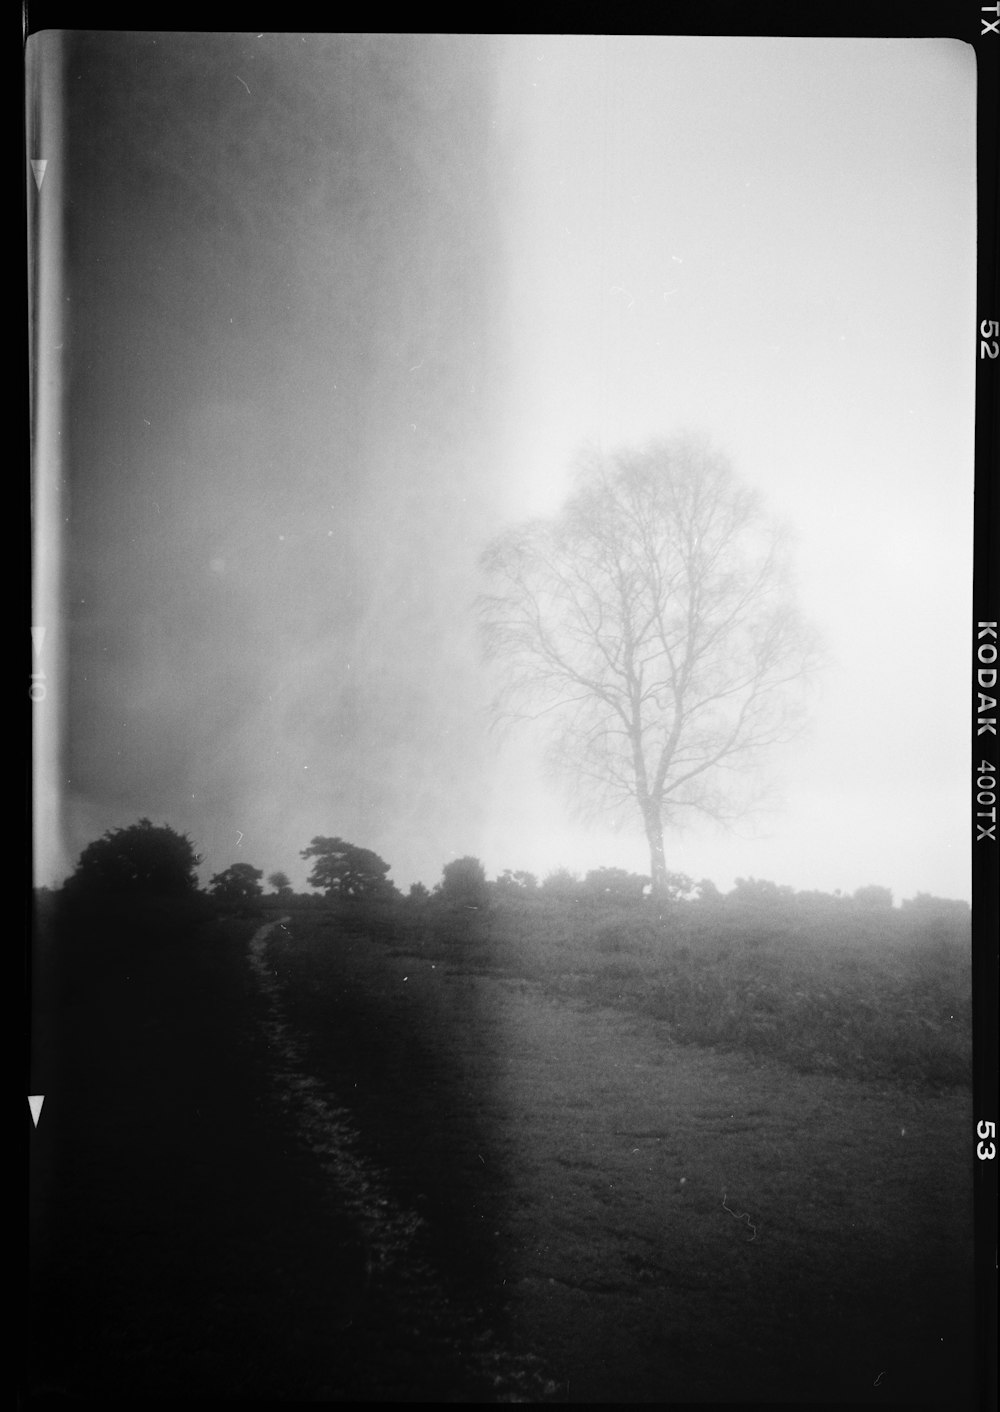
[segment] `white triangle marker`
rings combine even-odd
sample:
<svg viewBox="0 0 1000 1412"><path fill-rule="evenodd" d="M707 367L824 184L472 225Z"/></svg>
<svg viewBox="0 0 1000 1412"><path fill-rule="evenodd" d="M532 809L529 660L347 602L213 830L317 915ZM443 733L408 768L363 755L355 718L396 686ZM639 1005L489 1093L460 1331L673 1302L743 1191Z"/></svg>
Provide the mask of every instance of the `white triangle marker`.
<svg viewBox="0 0 1000 1412"><path fill-rule="evenodd" d="M47 164L47 159L31 159L30 163L36 183L36 188L40 191Z"/></svg>
<svg viewBox="0 0 1000 1412"><path fill-rule="evenodd" d="M43 626L32 626L30 630L31 634L34 652L36 656L40 656L47 629Z"/></svg>
<svg viewBox="0 0 1000 1412"><path fill-rule="evenodd" d="M32 1115L34 1126L37 1127L44 1100L44 1095L37 1095L27 1097Z"/></svg>

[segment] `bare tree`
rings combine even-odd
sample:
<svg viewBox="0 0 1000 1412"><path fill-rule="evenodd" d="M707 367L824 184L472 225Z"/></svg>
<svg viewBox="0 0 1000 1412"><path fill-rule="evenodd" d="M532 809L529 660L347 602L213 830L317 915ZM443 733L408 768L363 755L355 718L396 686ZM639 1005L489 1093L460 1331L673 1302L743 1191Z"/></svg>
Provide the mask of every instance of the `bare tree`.
<svg viewBox="0 0 1000 1412"><path fill-rule="evenodd" d="M783 532L766 517L758 494L737 481L726 459L698 439L685 436L607 457L594 454L582 462L575 491L556 518L529 522L504 533L488 547L481 561L494 590L480 601L488 655L503 663L504 685L495 704L498 718L533 719L552 713L558 724L556 754L577 785L591 785L601 804L618 809L627 800L638 806L648 841L654 892L666 894L664 825L675 825L692 810L726 821L747 807L734 788L732 771L758 764L767 748L791 738L805 719L801 687L818 660L813 634L795 611Z"/></svg>

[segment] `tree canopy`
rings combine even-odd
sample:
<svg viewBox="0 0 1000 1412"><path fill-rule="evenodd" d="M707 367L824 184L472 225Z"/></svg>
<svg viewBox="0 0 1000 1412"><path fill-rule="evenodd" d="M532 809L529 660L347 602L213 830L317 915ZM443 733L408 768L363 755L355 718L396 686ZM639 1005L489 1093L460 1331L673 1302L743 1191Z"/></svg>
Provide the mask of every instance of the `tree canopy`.
<svg viewBox="0 0 1000 1412"><path fill-rule="evenodd" d="M536 875L526 870L517 870L505 869L497 878L494 885L499 892L514 892L534 894L538 889L538 879Z"/></svg>
<svg viewBox="0 0 1000 1412"><path fill-rule="evenodd" d="M792 738L805 719L801 688L818 659L813 634L794 609L784 535L766 516L758 494L738 482L725 458L693 437L680 437L609 456L593 454L581 464L575 489L559 514L511 528L489 545L481 561L493 589L480 600L487 654L502 664L504 681L494 706L499 720L549 719L555 724L553 754L573 783L606 808L638 807L649 847L654 892L666 891L663 825L676 825L695 812L726 822L742 813L751 801L735 787L734 772L758 765L769 748Z"/></svg>
<svg viewBox="0 0 1000 1412"><path fill-rule="evenodd" d="M328 896L352 901L385 899L396 895L396 889L387 876L391 866L371 850L348 843L338 837L317 836L313 838L309 847L301 852L301 858L315 860L308 882L310 886L325 891Z"/></svg>
<svg viewBox="0 0 1000 1412"><path fill-rule="evenodd" d="M110 830L82 851L74 872L64 885L69 896L103 892L182 896L196 892L198 887L196 868L202 861L189 838L166 825L154 826L148 818L142 818L135 824Z"/></svg>
<svg viewBox="0 0 1000 1412"><path fill-rule="evenodd" d="M490 893L482 863L476 857L466 856L447 863L443 868L441 881L435 890L443 900L462 906L484 908L490 904Z"/></svg>
<svg viewBox="0 0 1000 1412"><path fill-rule="evenodd" d="M215 898L223 903L237 907L251 905L263 895L260 880L263 876L263 871L246 862L237 862L210 879L210 891Z"/></svg>

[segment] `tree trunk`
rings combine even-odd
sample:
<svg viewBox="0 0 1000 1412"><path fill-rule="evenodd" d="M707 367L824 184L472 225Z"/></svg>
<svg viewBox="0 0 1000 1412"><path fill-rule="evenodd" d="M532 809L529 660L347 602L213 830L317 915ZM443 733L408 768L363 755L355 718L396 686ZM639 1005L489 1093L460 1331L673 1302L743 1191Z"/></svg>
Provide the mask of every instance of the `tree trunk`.
<svg viewBox="0 0 1000 1412"><path fill-rule="evenodd" d="M644 801L642 808L646 834L650 851L652 894L654 898L665 898L667 894L667 874L664 851L662 818L658 805L652 801Z"/></svg>

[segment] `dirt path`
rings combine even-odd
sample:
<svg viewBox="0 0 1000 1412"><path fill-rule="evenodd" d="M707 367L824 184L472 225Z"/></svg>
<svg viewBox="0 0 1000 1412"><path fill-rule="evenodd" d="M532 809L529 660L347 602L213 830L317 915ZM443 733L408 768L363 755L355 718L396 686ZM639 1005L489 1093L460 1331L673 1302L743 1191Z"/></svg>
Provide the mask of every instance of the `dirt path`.
<svg viewBox="0 0 1000 1412"><path fill-rule="evenodd" d="M50 1015L36 1015L34 1074L46 1095L42 1119L31 1137L31 1326L25 1385L31 1396L131 1401L136 1406L161 1397L182 1405L203 1398L306 1399L335 1394L351 1372L353 1349L345 1329L364 1276L365 1251L284 1113L267 1098L268 1054L255 1029L255 1003L246 972L245 943L198 932L161 948L144 936L125 937L124 965L111 964L102 936L72 935L100 964L75 968L76 982Z"/></svg>
<svg viewBox="0 0 1000 1412"><path fill-rule="evenodd" d="M249 966L265 1008L258 1018L269 1048L269 1089L293 1122L300 1142L312 1153L339 1207L356 1231L365 1252L365 1275L346 1320L363 1352L356 1351L352 1383L340 1382L343 1394L376 1401L421 1400L515 1401L536 1400L552 1392L533 1358L518 1356L495 1332L478 1296L485 1293L468 1282L458 1285L443 1276L427 1212L426 1183L396 1182L364 1143L350 1085L341 1085L341 1094L315 1071L306 1036L289 1016L293 1006L283 955L290 917L260 927L248 945ZM357 1042L357 1010L340 1028ZM331 1347L331 1369L339 1360ZM352 988L356 1004L361 996Z"/></svg>
<svg viewBox="0 0 1000 1412"><path fill-rule="evenodd" d="M971 1106L963 1095L918 1094L746 1063L738 1058L669 1045L662 1025L547 997L536 985L487 974L471 976L438 960L399 954L357 937L304 953L291 936L270 953L314 1072L345 1093L385 1164L403 1186L429 1200L431 1224L459 1220L490 1256L482 1268L504 1302L507 1343L545 1368L554 1401L749 1401L936 1402L958 1408L971 1405L971 1183L966 1153ZM365 1013L378 1017L371 1047L354 1048Z"/></svg>

